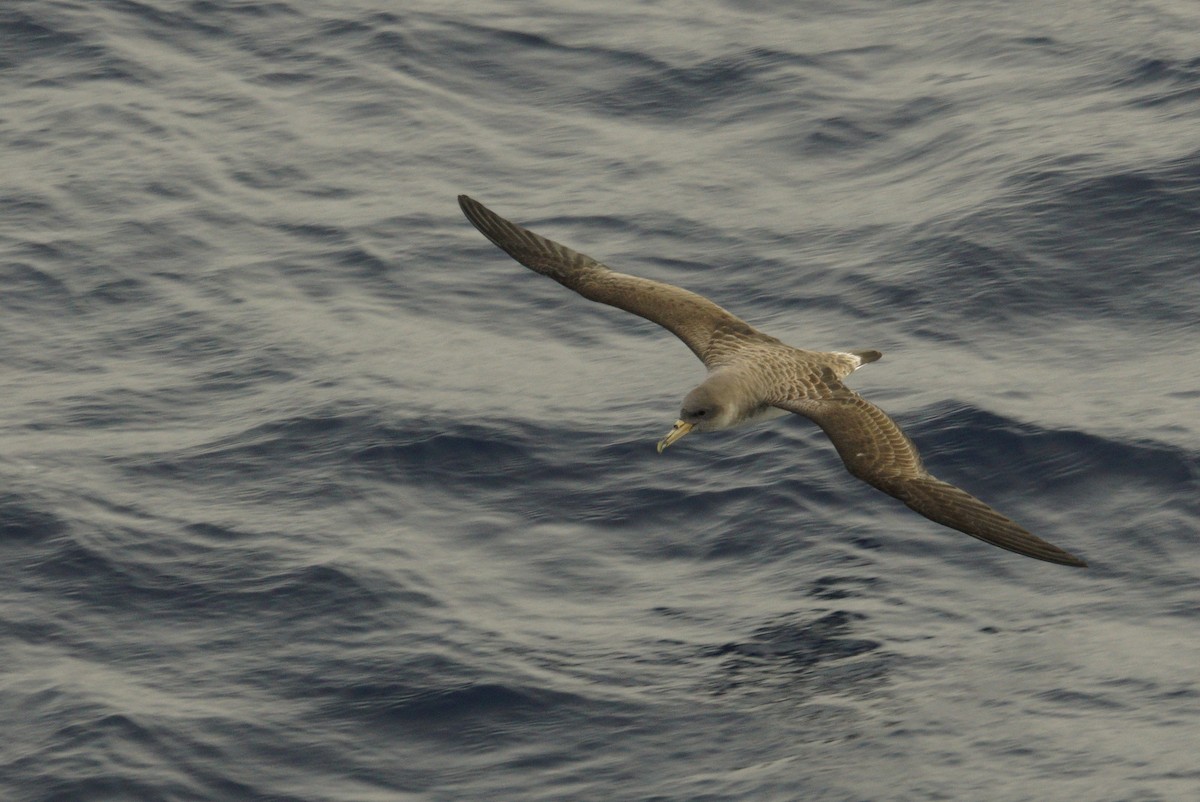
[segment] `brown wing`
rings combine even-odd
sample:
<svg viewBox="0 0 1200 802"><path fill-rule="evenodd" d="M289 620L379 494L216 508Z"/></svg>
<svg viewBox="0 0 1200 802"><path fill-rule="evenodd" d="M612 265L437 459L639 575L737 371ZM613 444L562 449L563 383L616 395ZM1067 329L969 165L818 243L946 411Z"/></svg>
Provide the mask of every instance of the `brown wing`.
<svg viewBox="0 0 1200 802"><path fill-rule="evenodd" d="M526 267L549 277L589 299L625 310L663 326L677 336L706 364L713 355L714 335L770 339L711 301L697 294L668 284L615 272L591 258L506 220L466 195L459 195L458 201L467 219L492 242Z"/></svg>
<svg viewBox="0 0 1200 802"><path fill-rule="evenodd" d="M788 402L776 406L811 418L826 432L851 474L903 502L909 507L929 519L1002 548L1037 559L1070 566L1085 567L1084 561L1036 536L961 489L935 478L925 470L915 446L886 413L851 391L839 385L829 398Z"/></svg>

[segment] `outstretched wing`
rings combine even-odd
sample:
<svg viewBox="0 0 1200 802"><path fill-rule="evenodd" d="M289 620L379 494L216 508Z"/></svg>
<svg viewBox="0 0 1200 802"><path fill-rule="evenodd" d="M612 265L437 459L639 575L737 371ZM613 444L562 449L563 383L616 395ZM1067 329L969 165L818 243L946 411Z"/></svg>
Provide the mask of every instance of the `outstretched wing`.
<svg viewBox="0 0 1200 802"><path fill-rule="evenodd" d="M718 354L720 341L728 337L773 340L704 297L672 285L613 271L594 259L508 221L468 196L460 194L458 201L467 219L486 237L516 260L534 271L549 277L589 299L625 310L663 326L677 336L706 364Z"/></svg>
<svg viewBox="0 0 1200 802"><path fill-rule="evenodd" d="M937 479L927 472L913 443L887 414L855 393L839 385L828 398L806 399L777 404L781 408L809 417L823 429L834 445L850 473L878 489L902 501L909 507L929 519L1002 548L1037 559L1070 566L1085 567L1084 561L1031 533L960 488Z"/></svg>

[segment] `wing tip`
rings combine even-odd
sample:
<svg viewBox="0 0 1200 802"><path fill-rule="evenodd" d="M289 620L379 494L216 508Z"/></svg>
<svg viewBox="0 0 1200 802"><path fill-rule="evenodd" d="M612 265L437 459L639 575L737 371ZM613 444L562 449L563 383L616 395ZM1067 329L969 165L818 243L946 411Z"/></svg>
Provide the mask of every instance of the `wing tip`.
<svg viewBox="0 0 1200 802"><path fill-rule="evenodd" d="M469 196L469 194L461 194L458 197L458 208L462 209L462 214L467 215L468 220L472 219L472 213L478 213L478 209L488 209L475 198Z"/></svg>
<svg viewBox="0 0 1200 802"><path fill-rule="evenodd" d="M1089 567L1088 563L1082 559L1064 551L1065 559L1054 561L1063 565L1071 567L1085 568Z"/></svg>
<svg viewBox="0 0 1200 802"><path fill-rule="evenodd" d="M471 224L495 245L521 261L513 252L513 241L515 234L524 230L507 220L501 217L483 204L465 194L459 194L457 198L461 211Z"/></svg>

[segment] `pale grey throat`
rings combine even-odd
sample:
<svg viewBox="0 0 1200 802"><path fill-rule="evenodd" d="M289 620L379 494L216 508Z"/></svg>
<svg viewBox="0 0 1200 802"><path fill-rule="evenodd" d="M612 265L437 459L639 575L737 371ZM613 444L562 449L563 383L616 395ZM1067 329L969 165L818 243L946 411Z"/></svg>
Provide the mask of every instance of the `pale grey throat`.
<svg viewBox="0 0 1200 802"><path fill-rule="evenodd" d="M616 272L589 257L506 220L464 194L457 199L465 215L480 232L521 264L566 286L586 298L622 309L661 325L681 339L709 369L708 377L685 397L676 426L657 444L659 452L690 432L713 431L792 412L813 420L829 437L850 473L932 520L1002 548L1047 562L1083 567L1086 562L1032 534L961 489L937 479L925 470L916 447L887 414L844 385L842 380L859 367L881 358L879 351L821 352L795 348L759 331L702 296L665 283Z"/></svg>

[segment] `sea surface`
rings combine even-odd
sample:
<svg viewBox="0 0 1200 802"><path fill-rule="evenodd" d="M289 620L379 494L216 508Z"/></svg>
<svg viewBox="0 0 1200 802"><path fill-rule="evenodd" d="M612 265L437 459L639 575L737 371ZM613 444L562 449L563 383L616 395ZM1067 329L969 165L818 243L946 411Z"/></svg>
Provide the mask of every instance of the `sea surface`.
<svg viewBox="0 0 1200 802"><path fill-rule="evenodd" d="M440 1L8 0L0 13L0 799L13 802L268 800L272 802L874 800L1170 802L1200 798L1200 12L1195 0L818 1ZM660 456L654 450L704 369L681 343L654 324L585 300L518 265L480 236L458 212L459 192L623 271L689 287L794 346L884 351L849 383L900 421L938 476L961 485L1091 566L1078 570L1022 558L934 524L850 476L816 425L797 417L683 440Z"/></svg>

